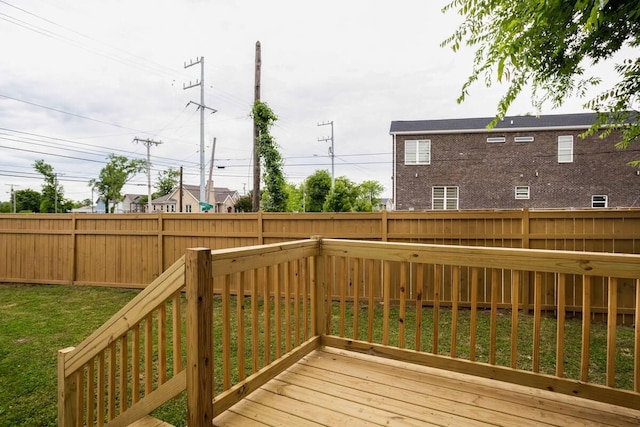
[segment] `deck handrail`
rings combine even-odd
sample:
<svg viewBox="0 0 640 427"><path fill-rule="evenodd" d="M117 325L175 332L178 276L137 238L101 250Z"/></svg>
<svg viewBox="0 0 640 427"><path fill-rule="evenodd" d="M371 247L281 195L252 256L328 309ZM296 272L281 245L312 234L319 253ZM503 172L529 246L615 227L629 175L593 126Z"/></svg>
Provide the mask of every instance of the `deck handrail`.
<svg viewBox="0 0 640 427"><path fill-rule="evenodd" d="M90 425L125 425L147 414L186 389L189 425L209 425L215 416L317 346L325 345L401 358L410 361L543 388L640 409L640 287L640 255L373 242L315 238L307 240L223 250L192 249L94 333L75 348L59 351L59 426ZM590 315L583 316L579 379L566 379L563 371L565 310L563 295L565 283L574 276L582 281L583 313L590 313L591 282L601 279L609 297L605 385L589 383ZM616 390L615 376L616 319L617 309L616 291L621 283L635 285L635 333L633 390ZM543 275L550 275L557 297L557 341L555 347L557 366L554 376L540 372ZM470 283L470 331L469 354L463 357L456 335L460 306L457 290L462 278ZM525 371L518 363L518 313L522 308L533 313L531 368ZM478 295L481 283L487 296L490 322L488 361L481 361L477 353ZM499 308L511 308L511 357L504 367L497 362L497 319ZM444 352L439 322L442 316L441 302L445 293L451 297L451 346ZM222 369L213 374L213 311L221 327ZM423 306L429 292L432 306L431 342L426 342ZM523 303L519 289L526 280L533 282L532 306ZM415 337L404 342L409 309L415 314ZM140 365L144 365L144 391L137 380L127 384L127 374L134 378L141 376ZM373 286L382 286L382 300L374 299ZM498 289L508 296L499 306ZM170 344L165 341L169 326L173 333ZM352 324L346 324L348 310L352 310ZM377 340L375 324L381 329L382 337ZM186 312L181 292L186 289ZM157 367L147 360L157 358ZM186 365L182 362L186 344ZM244 353L252 353L246 363ZM142 353L138 343L145 341Z"/></svg>

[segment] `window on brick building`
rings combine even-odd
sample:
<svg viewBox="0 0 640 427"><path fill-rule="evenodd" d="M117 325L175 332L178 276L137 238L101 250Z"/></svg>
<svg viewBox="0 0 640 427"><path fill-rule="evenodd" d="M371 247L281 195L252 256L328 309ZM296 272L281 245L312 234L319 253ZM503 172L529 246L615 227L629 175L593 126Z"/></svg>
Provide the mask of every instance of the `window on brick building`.
<svg viewBox="0 0 640 427"><path fill-rule="evenodd" d="M502 136L498 137L487 137L486 140L487 143L502 143L506 142L506 137Z"/></svg>
<svg viewBox="0 0 640 427"><path fill-rule="evenodd" d="M528 186L516 186L515 189L515 199L530 199L530 187Z"/></svg>
<svg viewBox="0 0 640 427"><path fill-rule="evenodd" d="M406 140L405 143L405 164L407 165L416 164L429 165L431 160L431 140Z"/></svg>
<svg viewBox="0 0 640 427"><path fill-rule="evenodd" d="M558 136L558 163L573 163L573 138L572 134L567 136Z"/></svg>
<svg viewBox="0 0 640 427"><path fill-rule="evenodd" d="M591 207L596 208L607 208L608 206L608 196L606 195L592 195Z"/></svg>
<svg viewBox="0 0 640 427"><path fill-rule="evenodd" d="M457 210L459 203L459 191L458 187L435 186L432 190L432 210Z"/></svg>

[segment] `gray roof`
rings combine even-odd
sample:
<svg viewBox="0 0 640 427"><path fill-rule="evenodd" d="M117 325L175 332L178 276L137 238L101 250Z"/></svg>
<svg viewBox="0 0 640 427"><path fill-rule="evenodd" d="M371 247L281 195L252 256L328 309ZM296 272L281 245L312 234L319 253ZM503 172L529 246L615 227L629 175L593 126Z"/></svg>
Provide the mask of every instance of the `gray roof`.
<svg viewBox="0 0 640 427"><path fill-rule="evenodd" d="M507 116L496 125L492 131L510 130L515 131L525 129L566 129L570 128L585 129L591 126L596 118L596 113L579 113L577 114L543 115L537 116L530 115L522 116ZM446 119L403 121L391 121L390 134L435 133L488 132L486 127L495 117L478 118Z"/></svg>

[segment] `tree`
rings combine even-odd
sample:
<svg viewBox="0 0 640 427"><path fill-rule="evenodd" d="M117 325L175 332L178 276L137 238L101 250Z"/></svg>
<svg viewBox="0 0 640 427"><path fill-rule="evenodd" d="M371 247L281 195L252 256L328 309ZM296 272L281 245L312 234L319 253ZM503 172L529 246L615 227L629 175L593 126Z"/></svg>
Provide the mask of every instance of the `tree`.
<svg viewBox="0 0 640 427"><path fill-rule="evenodd" d="M323 210L326 212L349 212L353 210L356 197L357 187L351 180L343 176L335 179L334 186L329 193L323 206Z"/></svg>
<svg viewBox="0 0 640 427"><path fill-rule="evenodd" d="M256 124L258 131L258 137L257 141L259 158L264 167L263 179L265 183L265 190L262 196L263 200L263 211L282 212L286 210L286 201L285 180L283 170L283 161L274 139L270 133L270 128L278 118L268 106L265 102L256 101L253 107L252 116Z"/></svg>
<svg viewBox="0 0 640 427"><path fill-rule="evenodd" d="M110 154L108 157L109 162L100 172L99 179L93 179L89 182L89 186L94 187L105 202L105 212L110 212L109 206L111 201L115 204L123 199L121 192L124 185L136 174L146 170L146 162L142 159L128 159L124 156L120 155Z"/></svg>
<svg viewBox="0 0 640 427"><path fill-rule="evenodd" d="M531 85L534 106L539 109L545 102L551 102L554 107L560 106L572 94L584 98L588 89L600 83L600 78L586 76L585 69L610 58L617 52L626 47L637 48L640 44L640 2L627 0L579 0L575 1L553 0L542 2L535 0L498 0L489 2L473 0L453 0L443 8L444 13L454 9L465 19L458 29L441 44L457 51L463 43L475 49L475 57L471 74L463 85L457 102L462 102L469 94L469 87L481 78L489 88L494 81L508 83L508 88L498 104L496 117L489 126L492 127L505 116L510 105L527 86ZM586 134L592 134L602 130L604 136L615 129L621 130L620 148L625 148L640 137L640 118L637 95L640 91L640 58L628 58L613 67L620 77L617 83L586 103L585 107L597 111L597 120ZM640 166L639 160L634 165Z"/></svg>
<svg viewBox="0 0 640 427"><path fill-rule="evenodd" d="M18 190L15 192L16 206L16 212L33 212L35 213L40 212L41 201L42 197L40 193L34 190L30 189L26 189L24 190ZM61 202L61 208L67 205Z"/></svg>
<svg viewBox="0 0 640 427"><path fill-rule="evenodd" d="M356 189L356 199L354 203L354 210L360 212L369 212L373 211L373 208L379 204L381 200L379 196L385 188L378 182L370 180L361 183Z"/></svg>
<svg viewBox="0 0 640 427"><path fill-rule="evenodd" d="M236 212L251 212L252 210L252 203L253 201L252 192L250 192L247 195L240 197L234 206Z"/></svg>
<svg viewBox="0 0 640 427"><path fill-rule="evenodd" d="M327 196L331 190L331 177L328 171L324 170L315 170L317 171L305 179L304 186L306 195L305 196L305 211L310 212L322 212Z"/></svg>
<svg viewBox="0 0 640 427"><path fill-rule="evenodd" d="M304 184L300 184L299 187L293 184L287 183L285 185L285 190L287 194L287 199L286 212L300 212L304 211Z"/></svg>
<svg viewBox="0 0 640 427"><path fill-rule="evenodd" d="M13 202L11 201L8 202L6 201L2 202L0 202L0 213L12 213L13 211Z"/></svg>
<svg viewBox="0 0 640 427"><path fill-rule="evenodd" d="M180 171L171 167L163 171L158 172L158 175L156 183L154 186L157 190L152 196L154 199L168 194L176 188L179 183Z"/></svg>
<svg viewBox="0 0 640 427"><path fill-rule="evenodd" d="M43 160L37 160L34 164L35 170L41 174L42 174L45 182L42 187L42 193L41 202L39 208L39 212L45 213L60 212L66 212L70 210L73 202L64 199L64 190L58 181L58 174L54 170L52 166Z"/></svg>

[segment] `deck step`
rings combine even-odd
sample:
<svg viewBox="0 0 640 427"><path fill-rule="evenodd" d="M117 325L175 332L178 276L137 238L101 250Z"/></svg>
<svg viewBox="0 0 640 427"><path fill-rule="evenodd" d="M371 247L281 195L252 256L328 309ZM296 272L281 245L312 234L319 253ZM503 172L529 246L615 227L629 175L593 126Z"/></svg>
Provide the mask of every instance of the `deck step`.
<svg viewBox="0 0 640 427"><path fill-rule="evenodd" d="M153 417L148 415L129 425L129 427L175 427L170 424Z"/></svg>

